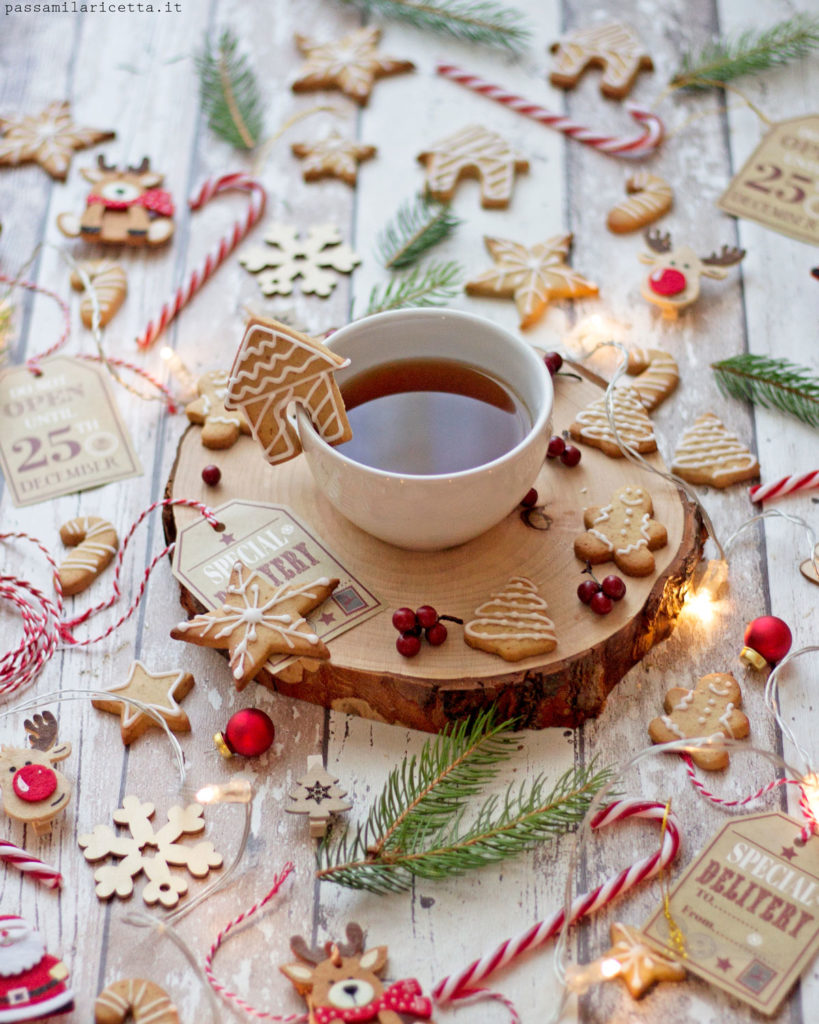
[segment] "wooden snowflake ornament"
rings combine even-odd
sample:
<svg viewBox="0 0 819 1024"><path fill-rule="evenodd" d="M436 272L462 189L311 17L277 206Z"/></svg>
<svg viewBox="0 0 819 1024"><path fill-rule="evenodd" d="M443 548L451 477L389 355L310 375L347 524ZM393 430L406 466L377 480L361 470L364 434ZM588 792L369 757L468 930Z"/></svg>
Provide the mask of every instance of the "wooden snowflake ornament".
<svg viewBox="0 0 819 1024"><path fill-rule="evenodd" d="M253 318L249 322L233 364L225 400L227 409L242 409L249 422L253 436L262 447L266 460L273 465L288 460L301 452L301 443L297 431L288 418L288 408L295 402L307 411L316 430L327 443L335 445L350 439L352 435L341 394L335 381L334 372L350 362L316 340L283 324L262 318Z"/></svg>
<svg viewBox="0 0 819 1024"><path fill-rule="evenodd" d="M78 841L87 861L93 862L112 857L117 859L116 863L102 865L95 871L96 895L103 900L115 895L124 900L133 893L135 877L144 871L148 881L141 895L148 906L159 902L166 908L173 908L188 889L187 880L171 873L170 866L184 866L192 877L205 878L211 870L222 866L222 859L210 841L202 841L191 847L178 843L181 836L200 834L205 828L202 805L193 803L184 808L176 805L168 810L168 822L156 833L151 823L156 808L150 803L142 803L136 795L123 798L122 807L113 813L114 822L128 828L131 836L117 835L108 825L96 825L92 833L79 836ZM156 848L155 855L145 855L148 847Z"/></svg>
<svg viewBox="0 0 819 1024"><path fill-rule="evenodd" d="M359 164L374 157L377 151L375 146L367 145L359 145L354 139L345 139L336 132L332 132L324 138L311 143L294 143L291 147L292 153L302 161L302 173L305 181L312 182L327 178L338 178L353 187L356 183Z"/></svg>
<svg viewBox="0 0 819 1024"><path fill-rule="evenodd" d="M573 270L566 262L573 235L554 236L530 247L508 240L485 237L485 244L494 262L494 266L466 283L465 289L468 294L485 297L514 298L520 317L520 328L527 328L539 320L551 300L564 298L573 299L596 295L599 288Z"/></svg>
<svg viewBox="0 0 819 1024"><path fill-rule="evenodd" d="M415 65L410 61L379 56L377 46L382 32L376 27L366 27L354 31L338 39L320 43L306 36L296 35L295 40L300 52L307 58L298 77L292 85L293 92L308 92L322 90L339 90L363 106L368 102L375 79L413 70Z"/></svg>
<svg viewBox="0 0 819 1024"><path fill-rule="evenodd" d="M299 239L299 231L292 226L274 223L263 237L267 245L247 248L239 258L239 262L250 272L257 275L256 279L264 295L291 295L295 279L301 278L301 289L304 294L315 294L325 298L329 296L338 281L335 272L349 273L361 262L360 258L346 243L342 243L340 231L336 226L327 224L310 227L305 238Z"/></svg>
<svg viewBox="0 0 819 1024"><path fill-rule="evenodd" d="M682 981L686 976L685 968L675 961L657 952L645 942L643 934L633 927L620 923L613 923L610 930L611 947L602 958L601 966L607 979L622 978L634 999L641 998L654 984L664 981Z"/></svg>
<svg viewBox="0 0 819 1024"><path fill-rule="evenodd" d="M340 580L323 577L301 583L291 581L277 587L259 572L252 572L240 561L236 561L227 588L225 603L219 608L194 617L171 629L171 637L202 646L229 651L231 672L239 691L260 672L268 658L275 654L329 660L330 652L303 616L319 607L331 594Z"/></svg>
<svg viewBox="0 0 819 1024"><path fill-rule="evenodd" d="M0 118L0 165L14 166L30 162L38 163L51 177L62 181L66 180L73 151L87 148L115 137L115 132L78 126L72 120L69 102L59 101L51 104L37 115L20 115Z"/></svg>
<svg viewBox="0 0 819 1024"><path fill-rule="evenodd" d="M293 802L284 808L288 813L309 815L311 838L320 838L325 835L332 814L349 810L353 805L344 798L347 792L339 787L337 778L326 771L320 755L310 755L307 760L307 773L298 780L296 787L289 795L289 799Z"/></svg>

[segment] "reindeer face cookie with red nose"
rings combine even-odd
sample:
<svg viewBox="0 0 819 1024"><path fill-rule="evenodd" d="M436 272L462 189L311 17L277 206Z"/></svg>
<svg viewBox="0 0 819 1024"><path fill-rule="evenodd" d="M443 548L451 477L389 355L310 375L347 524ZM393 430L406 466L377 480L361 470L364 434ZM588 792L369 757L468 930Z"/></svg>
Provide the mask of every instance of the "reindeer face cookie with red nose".
<svg viewBox="0 0 819 1024"><path fill-rule="evenodd" d="M656 566L652 551L667 545L667 529L652 517L653 509L651 497L645 489L637 486L625 486L615 491L609 504L603 507L593 506L584 510L584 523L586 532L577 537L574 543L576 557L593 565L613 561L622 572L635 577L652 575Z"/></svg>
<svg viewBox="0 0 819 1024"><path fill-rule="evenodd" d="M672 247L671 234L657 231L648 231L644 237L653 254L642 254L639 259L653 268L643 281L641 288L641 297L660 308L667 319L676 319L679 312L693 304L699 298L701 277L708 277L721 280L727 276L728 267L738 264L744 258L745 250L723 245L721 252L700 258L689 245Z"/></svg>
<svg viewBox="0 0 819 1024"><path fill-rule="evenodd" d="M0 789L5 813L10 817L33 826L36 835L42 835L51 832L51 821L66 808L70 800L71 788L69 781L52 767L55 763L69 756L71 752L71 743L57 743L58 733L57 720L49 711L24 722L32 748L0 747Z"/></svg>

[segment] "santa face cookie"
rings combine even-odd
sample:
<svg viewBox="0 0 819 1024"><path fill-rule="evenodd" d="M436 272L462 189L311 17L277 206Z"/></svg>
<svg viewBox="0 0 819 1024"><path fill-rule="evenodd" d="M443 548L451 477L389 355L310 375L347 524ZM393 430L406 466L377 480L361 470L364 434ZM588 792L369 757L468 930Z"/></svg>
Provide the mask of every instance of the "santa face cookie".
<svg viewBox="0 0 819 1024"><path fill-rule="evenodd" d="M512 577L504 587L476 609L474 618L465 624L464 639L469 646L495 654L509 661L515 661L552 651L557 644L553 621L546 614L547 604L539 594L533 582L526 577Z"/></svg>
<svg viewBox="0 0 819 1024"><path fill-rule="evenodd" d="M611 502L604 507L589 507L583 512L586 532L577 537L574 543L575 556L585 562L596 564L613 561L620 570L628 575L637 577L651 575L655 569L655 561L652 552L667 545L667 532L663 525L652 518L653 508L650 495L642 487L626 486L614 492Z"/></svg>

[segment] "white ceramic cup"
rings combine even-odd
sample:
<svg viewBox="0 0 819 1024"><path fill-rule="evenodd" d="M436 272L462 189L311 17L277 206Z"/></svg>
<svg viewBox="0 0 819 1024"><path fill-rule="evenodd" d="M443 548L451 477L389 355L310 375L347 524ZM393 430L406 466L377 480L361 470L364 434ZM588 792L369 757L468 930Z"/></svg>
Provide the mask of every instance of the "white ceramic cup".
<svg viewBox="0 0 819 1024"><path fill-rule="evenodd" d="M522 441L498 459L468 470L445 475L409 475L388 472L357 463L325 442L317 433L304 409L298 406L293 414L309 467L319 487L339 512L366 532L395 546L415 550L439 550L469 541L496 525L517 506L535 479L543 463L551 431L553 395L552 380L542 360L529 345L487 319L457 310L418 308L381 313L354 322L332 334L325 343L335 352L349 358L350 364L335 375L340 387L347 379L382 363L423 357L460 361L489 373L509 387L526 407L532 426Z"/></svg>

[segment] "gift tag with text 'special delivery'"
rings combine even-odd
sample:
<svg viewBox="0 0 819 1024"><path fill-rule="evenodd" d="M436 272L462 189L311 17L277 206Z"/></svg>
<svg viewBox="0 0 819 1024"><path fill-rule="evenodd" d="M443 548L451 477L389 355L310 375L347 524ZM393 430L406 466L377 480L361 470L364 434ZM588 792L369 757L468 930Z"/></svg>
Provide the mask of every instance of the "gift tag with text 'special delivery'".
<svg viewBox="0 0 819 1024"><path fill-rule="evenodd" d="M142 469L117 407L104 368L93 363L64 356L55 356L38 363L43 373L36 375L24 366L11 367L0 374L0 463L12 501L18 508L142 474Z"/></svg>
<svg viewBox="0 0 819 1024"><path fill-rule="evenodd" d="M232 500L213 510L217 518L225 527L224 531L216 532L205 519L198 518L180 530L173 556L172 570L179 582L209 611L223 605L233 565L238 559L250 570L261 572L275 587L294 581L305 582L320 577L338 578L340 582L331 596L306 619L322 641L327 642L378 613L384 607L379 598L330 551L321 539L288 508L245 500ZM277 674L293 660L282 654L267 661L265 668Z"/></svg>
<svg viewBox="0 0 819 1024"><path fill-rule="evenodd" d="M819 245L819 114L790 119L773 125L739 172L733 179L717 204L721 209L733 215L750 219L781 233L809 244Z"/></svg>
<svg viewBox="0 0 819 1024"><path fill-rule="evenodd" d="M643 930L650 945L678 959L689 970L767 1015L774 1014L819 948L819 836L800 846L801 823L779 812L739 817L724 826L700 852L670 894L669 916L682 932L686 958L669 938L669 924L663 907L654 914Z"/></svg>

